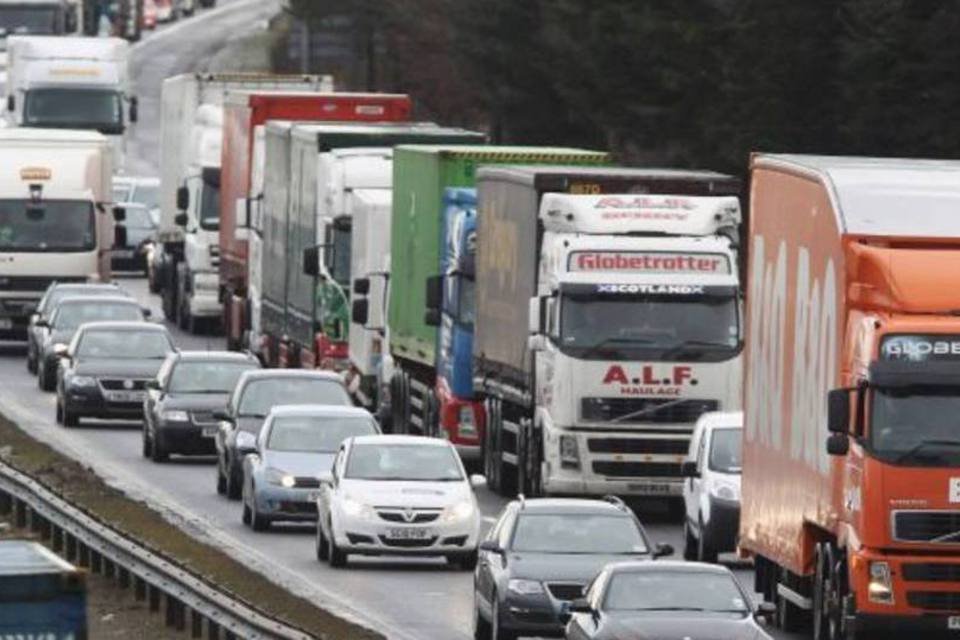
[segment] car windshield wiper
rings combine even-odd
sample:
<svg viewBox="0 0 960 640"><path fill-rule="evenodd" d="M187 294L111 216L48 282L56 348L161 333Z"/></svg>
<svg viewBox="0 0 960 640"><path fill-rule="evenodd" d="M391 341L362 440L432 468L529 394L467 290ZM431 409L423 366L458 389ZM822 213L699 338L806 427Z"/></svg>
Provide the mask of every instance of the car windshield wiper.
<svg viewBox="0 0 960 640"><path fill-rule="evenodd" d="M256 413L242 413L237 415L240 418L250 418L265 419L267 415Z"/></svg>
<svg viewBox="0 0 960 640"><path fill-rule="evenodd" d="M731 345L722 342L701 340L687 340L677 343L664 351L659 357L662 359L668 359L687 352L689 350L697 348L732 349Z"/></svg>
<svg viewBox="0 0 960 640"><path fill-rule="evenodd" d="M922 441L901 454L895 459L895 463L902 463L907 459L918 453L925 448L935 446L960 448L960 440L948 440L933 439ZM937 459L942 459L942 456L937 455Z"/></svg>
<svg viewBox="0 0 960 640"><path fill-rule="evenodd" d="M656 412L660 410L683 404L691 400L687 398L683 398L658 404L654 404L633 412L614 417L609 422L613 424L636 418Z"/></svg>

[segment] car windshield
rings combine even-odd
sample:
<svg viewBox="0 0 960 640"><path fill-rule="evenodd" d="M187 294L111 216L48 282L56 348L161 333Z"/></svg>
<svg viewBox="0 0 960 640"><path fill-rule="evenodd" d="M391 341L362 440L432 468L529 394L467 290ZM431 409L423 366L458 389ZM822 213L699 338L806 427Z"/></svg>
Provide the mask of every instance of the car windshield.
<svg viewBox="0 0 960 640"><path fill-rule="evenodd" d="M934 387L874 388L869 439L870 448L875 456L886 461L921 466L960 466L960 430L955 419L960 412L960 387Z"/></svg>
<svg viewBox="0 0 960 640"><path fill-rule="evenodd" d="M345 478L365 480L402 481L458 481L464 478L455 452L450 446L424 445L382 444L363 443L355 445L351 448L345 474Z"/></svg>
<svg viewBox="0 0 960 640"><path fill-rule="evenodd" d="M274 405L313 404L347 406L352 404L342 384L335 380L312 378L299 378L288 376L274 378L255 380L248 383L242 393L238 414L242 416L254 416L265 417Z"/></svg>
<svg viewBox="0 0 960 640"><path fill-rule="evenodd" d="M54 7L42 7L18 6L14 4L10 6L0 5L0 34L5 35L20 34L43 35L54 35L58 33L58 9Z"/></svg>
<svg viewBox="0 0 960 640"><path fill-rule="evenodd" d="M684 361L721 361L734 357L739 350L739 323L738 300L731 289L731 295L705 296L643 296L566 294L562 297L559 347L574 356L590 359L622 359L639 358L647 360Z"/></svg>
<svg viewBox="0 0 960 640"><path fill-rule="evenodd" d="M519 515L513 537L512 550L522 552L568 554L643 554L648 552L648 546L640 529L634 520L627 516L604 515L581 513L559 514L536 514L528 513Z"/></svg>
<svg viewBox="0 0 960 640"><path fill-rule="evenodd" d="M153 229L157 226L153 217L149 209L143 207L129 206L125 208L126 216L123 225L129 228L144 229Z"/></svg>
<svg viewBox="0 0 960 640"><path fill-rule="evenodd" d="M372 419L364 417L336 416L286 416L274 418L267 445L268 449L276 451L289 452L335 453L345 439L356 436L371 435L378 433L377 425Z"/></svg>
<svg viewBox="0 0 960 640"><path fill-rule="evenodd" d="M174 348L165 332L155 331L112 330L99 329L84 332L80 339L77 349L78 358L145 360L163 360Z"/></svg>
<svg viewBox="0 0 960 640"><path fill-rule="evenodd" d="M206 230L216 231L219 227L220 207L220 170L208 168L203 170L200 210L200 226Z"/></svg>
<svg viewBox="0 0 960 640"><path fill-rule="evenodd" d="M132 185L126 184L113 184L113 196L114 202L120 204L128 202L133 189Z"/></svg>
<svg viewBox="0 0 960 640"><path fill-rule="evenodd" d="M124 295L124 292L117 288L93 285L82 287L58 287L53 289L46 297L40 311L45 314L55 310L60 301L69 297L77 297L97 295Z"/></svg>
<svg viewBox="0 0 960 640"><path fill-rule="evenodd" d="M173 369L168 387L168 393L228 393L232 391L241 374L245 371L257 368L252 362L199 361L181 361Z"/></svg>
<svg viewBox="0 0 960 640"><path fill-rule="evenodd" d="M742 467L742 428L717 428L712 431L709 459L709 469L716 472L728 474L740 474Z"/></svg>
<svg viewBox="0 0 960 640"><path fill-rule="evenodd" d="M15 252L87 252L96 249L96 235L95 216L92 204L86 201L44 200L35 205L25 200L0 200L0 251Z"/></svg>
<svg viewBox="0 0 960 640"><path fill-rule="evenodd" d="M111 90L97 89L59 88L39 88L27 91L24 104L24 122L26 126L45 128L64 128L95 129L105 134L123 134L123 102L119 93Z"/></svg>
<svg viewBox="0 0 960 640"><path fill-rule="evenodd" d="M747 615L750 610L743 593L732 576L722 573L695 571L658 571L647 570L633 572L627 571L615 572L607 589L602 609L609 611L688 610L714 612L727 612Z"/></svg>
<svg viewBox="0 0 960 640"><path fill-rule="evenodd" d="M143 204L147 209L151 209L159 207L159 186L151 184L140 184L134 188L131 200L136 203Z"/></svg>
<svg viewBox="0 0 960 640"><path fill-rule="evenodd" d="M141 307L134 302L110 302L91 300L92 301L63 302L57 306L51 319L51 325L56 331L74 330L81 325L89 322L108 321L136 321L144 319Z"/></svg>

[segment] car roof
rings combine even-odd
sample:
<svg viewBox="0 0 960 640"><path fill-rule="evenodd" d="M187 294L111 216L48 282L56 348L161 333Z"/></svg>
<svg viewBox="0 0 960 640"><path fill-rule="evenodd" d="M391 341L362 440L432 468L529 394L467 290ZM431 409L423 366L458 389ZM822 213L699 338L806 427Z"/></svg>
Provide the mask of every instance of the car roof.
<svg viewBox="0 0 960 640"><path fill-rule="evenodd" d="M222 350L215 351L185 350L170 355L178 361L201 362L205 361L216 362L258 363L256 357L251 354Z"/></svg>
<svg viewBox="0 0 960 640"><path fill-rule="evenodd" d="M613 563L607 565L607 570L611 572L671 572L704 573L733 576L732 570L722 565L674 560L633 560Z"/></svg>
<svg viewBox="0 0 960 640"><path fill-rule="evenodd" d="M443 439L419 436L403 435L365 435L363 436L356 436L350 439L351 444L411 445L445 447L451 446L447 440Z"/></svg>
<svg viewBox="0 0 960 640"><path fill-rule="evenodd" d="M103 294L101 295L77 296L67 296L58 301L57 306L73 304L92 304L115 303L121 303L127 305L139 306L136 300L128 296Z"/></svg>
<svg viewBox="0 0 960 640"><path fill-rule="evenodd" d="M54 290L64 289L71 290L106 290L115 289L126 292L119 284L114 282L110 283L89 283L67 282L55 282L50 285L50 288Z"/></svg>
<svg viewBox="0 0 960 640"><path fill-rule="evenodd" d="M603 514L632 516L632 512L623 505L607 500L572 498L537 498L514 501L513 505L520 506L523 513L547 514Z"/></svg>
<svg viewBox="0 0 960 640"><path fill-rule="evenodd" d="M92 329L98 330L139 331L145 330L160 333L168 333L164 326L147 322L133 321L102 321L85 323L81 327L84 331L88 331Z"/></svg>
<svg viewBox="0 0 960 640"><path fill-rule="evenodd" d="M306 417L319 416L347 416L366 417L373 418L372 414L364 408L347 406L333 405L309 404L305 405L275 405L269 412L269 417L308 416Z"/></svg>
<svg viewBox="0 0 960 640"><path fill-rule="evenodd" d="M339 374L327 371L296 369L261 369L244 372L240 380L241 383L247 382L253 380L277 378L310 378L326 380L343 384L343 379Z"/></svg>
<svg viewBox="0 0 960 640"><path fill-rule="evenodd" d="M743 411L736 412L709 412L702 414L698 421L699 425L707 428L722 427L743 427L744 420Z"/></svg>

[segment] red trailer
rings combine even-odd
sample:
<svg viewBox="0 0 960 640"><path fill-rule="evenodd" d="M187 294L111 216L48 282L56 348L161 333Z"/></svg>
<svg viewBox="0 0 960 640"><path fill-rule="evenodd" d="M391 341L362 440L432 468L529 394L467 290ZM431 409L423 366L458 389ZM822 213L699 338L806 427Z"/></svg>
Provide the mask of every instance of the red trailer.
<svg viewBox="0 0 960 640"><path fill-rule="evenodd" d="M263 134L263 125L270 120L388 122L409 121L411 112L411 102L408 96L399 94L242 92L229 95L225 102L222 153L220 239L220 290L223 307L223 322L229 349L242 349L244 335L248 328L247 297L247 233L258 212L259 199L263 192Z"/></svg>

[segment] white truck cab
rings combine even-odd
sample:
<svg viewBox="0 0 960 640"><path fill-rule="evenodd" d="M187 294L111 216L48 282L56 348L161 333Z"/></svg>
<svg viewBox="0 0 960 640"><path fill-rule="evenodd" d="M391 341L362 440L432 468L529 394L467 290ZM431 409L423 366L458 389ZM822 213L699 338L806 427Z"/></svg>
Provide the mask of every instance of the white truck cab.
<svg viewBox="0 0 960 640"><path fill-rule="evenodd" d="M119 38L103 38L40 36L11 36L7 41L8 52L7 89L7 120L10 125L37 128L78 129L99 131L113 142L116 167L123 167L125 132L128 124L137 121L137 99L129 95L128 42Z"/></svg>
<svg viewBox="0 0 960 640"><path fill-rule="evenodd" d="M684 559L705 562L716 562L719 553L735 551L738 537L741 487L743 412L712 412L705 414L698 420L683 469L685 478L684 487L685 518L684 522L685 542Z"/></svg>
<svg viewBox="0 0 960 640"><path fill-rule="evenodd" d="M681 468L697 418L706 411L740 409L742 323L735 237L742 218L738 198L647 195L586 196L545 193L539 212L543 230L537 296L531 300L529 347L536 354L535 423L543 433L542 483L547 494L607 494L681 497Z"/></svg>

